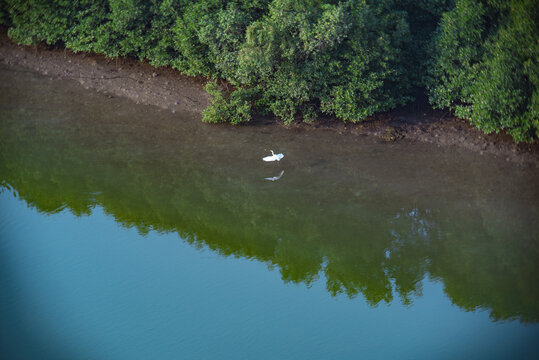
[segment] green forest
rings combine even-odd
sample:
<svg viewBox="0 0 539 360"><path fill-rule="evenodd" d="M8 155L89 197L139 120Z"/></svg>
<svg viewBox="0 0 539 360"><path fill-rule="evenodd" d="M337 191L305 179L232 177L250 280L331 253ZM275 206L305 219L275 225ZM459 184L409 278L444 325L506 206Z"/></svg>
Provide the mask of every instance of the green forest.
<svg viewBox="0 0 539 360"><path fill-rule="evenodd" d="M148 0L0 0L0 24L8 28L8 35L15 42L26 45L43 43L79 51L102 53L110 57L126 56L148 61L155 66L170 66L189 76L203 76L209 79L206 89L212 96L211 104L203 113L203 121L240 123L249 121L253 114L273 114L287 123L294 121L310 122L320 115L332 116L347 122L359 122L376 113L390 110L426 95L433 108L448 109L487 133L505 131L518 142L534 142L539 134L538 4L537 0L359 0L338 1L318 0Z"/></svg>

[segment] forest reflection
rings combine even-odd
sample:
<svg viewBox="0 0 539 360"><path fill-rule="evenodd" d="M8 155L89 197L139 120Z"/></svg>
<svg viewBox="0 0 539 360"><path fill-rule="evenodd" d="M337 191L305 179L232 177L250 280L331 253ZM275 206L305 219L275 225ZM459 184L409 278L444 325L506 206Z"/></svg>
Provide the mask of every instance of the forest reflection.
<svg viewBox="0 0 539 360"><path fill-rule="evenodd" d="M360 296L373 306L396 301L411 304L422 292L424 278L442 282L446 293L453 303L466 310L486 309L493 320L513 319L533 323L539 321L539 287L537 283L537 265L539 261L539 190L537 186L537 170L521 171L517 167L459 153L428 152L420 146L395 148L325 133L310 136L260 127L232 129L202 126L197 118L192 122L157 114L155 110L123 103L82 89L76 85L37 78L31 74L2 71L0 104L0 186L44 214L55 214L66 209L78 216L90 215L95 206L100 206L122 226L137 229L142 235L152 231L178 233L181 238L197 247L206 247L222 255L254 259L281 273L282 281L308 285L316 281L325 281L327 290L332 296ZM287 155L281 164L262 164L263 144L278 144ZM266 181L266 176L287 172L279 181Z"/></svg>
<svg viewBox="0 0 539 360"><path fill-rule="evenodd" d="M324 278L330 295L362 296L371 306L398 301L409 304L422 294L422 282L426 277L443 283L445 292L453 303L466 310L487 309L493 320L514 319L534 323L539 319L539 296L537 284L537 229L533 219L535 208L528 214L519 213L525 205L509 203L502 195L495 196L478 185L461 197L417 196L399 189L395 182L374 171L357 178L346 173L320 176L306 184L302 182L313 168L299 167L287 172L287 177L276 183L264 181L258 174L249 175L243 164L233 162L225 167L217 165L223 159L213 156L201 157L186 152L183 158L171 153L169 146L158 147L118 134L105 135L106 131L63 125L46 126L7 118L1 123L0 174L3 191L10 191L41 212L51 215L66 209L79 216L89 215L95 206L100 206L122 226L136 227L142 235L150 231L175 232L192 245L206 247L222 255L255 259L279 271L284 282L311 284ZM400 187L409 180L399 179Z"/></svg>

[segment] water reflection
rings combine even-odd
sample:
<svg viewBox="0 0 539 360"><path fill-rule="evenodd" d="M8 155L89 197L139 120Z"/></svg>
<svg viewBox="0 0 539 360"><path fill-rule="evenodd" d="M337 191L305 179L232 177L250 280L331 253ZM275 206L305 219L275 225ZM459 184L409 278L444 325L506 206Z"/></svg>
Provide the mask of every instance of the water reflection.
<svg viewBox="0 0 539 360"><path fill-rule="evenodd" d="M268 177L264 179L266 180L272 181L276 181L278 180L283 176L284 172L284 170L282 170L279 174L279 175L272 177Z"/></svg>
<svg viewBox="0 0 539 360"><path fill-rule="evenodd" d="M278 176L266 180L281 180L272 186L260 181L264 168L253 169L247 155L236 160L219 155L251 146L242 131L258 131L241 129L228 136L223 128L178 127L173 135L158 123L113 118L113 102L96 107L83 104L50 104L47 111L31 102L44 95L38 88L35 94L19 94L4 102L0 130L0 179L4 191L9 191L43 213L54 214L66 208L78 216L89 215L98 204L124 227L136 227L142 235L150 231L175 232L194 246L205 246L220 254L256 259L279 271L284 282L309 284L324 277L328 293L363 297L372 306L397 300L410 305L421 293L422 280L426 277L443 282L446 293L453 303L466 310L487 309L494 320L513 319L536 323L539 318L539 288L537 284L538 245L537 232L537 191L532 185L536 172L501 178L503 171L487 163L464 169L450 165L451 157L428 157L433 155L410 155L407 161L418 161L414 156L425 156L438 164L425 166L434 176L416 171L406 172L410 167L395 155L383 153L388 146L368 145L358 154L346 153L346 146L324 159L314 150L315 144L307 138L295 149L296 140L286 143L288 160ZM236 143L215 140L221 131L228 139L242 140ZM324 154L335 145L319 146L324 137L315 140ZM518 194L506 190L508 182L516 187ZM281 179L286 166L295 169Z"/></svg>

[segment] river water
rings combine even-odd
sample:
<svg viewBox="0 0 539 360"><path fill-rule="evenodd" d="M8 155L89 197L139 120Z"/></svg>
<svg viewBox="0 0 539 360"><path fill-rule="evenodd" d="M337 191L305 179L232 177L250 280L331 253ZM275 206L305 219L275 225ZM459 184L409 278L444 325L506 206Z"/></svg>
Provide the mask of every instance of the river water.
<svg viewBox="0 0 539 360"><path fill-rule="evenodd" d="M54 80L17 68L1 67L0 72L0 318L2 358L79 359L527 359L539 357L539 206L538 171L534 166L506 162L491 156L427 144L381 143L367 137L343 136L331 131L290 130L264 125L233 127L202 124L196 115L170 112L93 92L70 80ZM261 161L271 149L285 154L280 164Z"/></svg>

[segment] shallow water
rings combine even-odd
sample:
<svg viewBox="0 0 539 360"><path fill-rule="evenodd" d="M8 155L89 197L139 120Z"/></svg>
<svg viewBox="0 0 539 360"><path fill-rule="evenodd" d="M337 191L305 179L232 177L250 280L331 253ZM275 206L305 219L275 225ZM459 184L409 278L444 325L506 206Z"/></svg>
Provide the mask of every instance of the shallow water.
<svg viewBox="0 0 539 360"><path fill-rule="evenodd" d="M286 130L272 126L211 126L200 123L195 114L174 114L89 91L71 81L52 80L15 67L0 69L0 257L1 351L10 358L99 359L255 359L385 359L389 358L470 359L533 358L539 356L539 291L537 272L539 257L538 169L456 149L409 143L381 144L369 138L339 135L331 131ZM261 160L271 149L286 154L281 163L266 163ZM277 181L264 180L282 174Z"/></svg>

